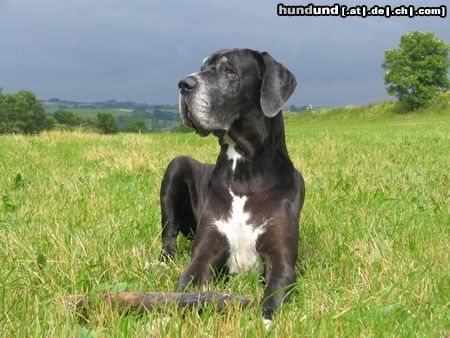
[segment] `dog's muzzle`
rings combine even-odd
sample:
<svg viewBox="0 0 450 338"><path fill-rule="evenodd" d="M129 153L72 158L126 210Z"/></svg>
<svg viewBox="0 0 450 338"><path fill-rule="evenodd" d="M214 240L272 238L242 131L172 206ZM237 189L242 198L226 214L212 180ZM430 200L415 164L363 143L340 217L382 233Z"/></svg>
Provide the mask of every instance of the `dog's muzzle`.
<svg viewBox="0 0 450 338"><path fill-rule="evenodd" d="M190 77L186 77L179 82L178 86L180 90L180 95L179 104L180 114L184 124L189 127L193 129L201 136L206 136L211 132L199 126L199 125L193 115L192 110L187 101L187 96L193 93L197 86L198 86L197 82L194 78Z"/></svg>

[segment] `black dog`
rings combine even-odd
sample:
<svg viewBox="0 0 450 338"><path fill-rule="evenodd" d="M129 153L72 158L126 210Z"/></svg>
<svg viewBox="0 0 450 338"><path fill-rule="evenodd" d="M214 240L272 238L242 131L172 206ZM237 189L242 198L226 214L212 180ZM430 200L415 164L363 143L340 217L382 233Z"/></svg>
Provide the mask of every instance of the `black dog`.
<svg viewBox="0 0 450 338"><path fill-rule="evenodd" d="M179 82L180 94L180 112L184 123L203 136L213 133L218 138L221 150L215 165L203 164L189 157L176 157L169 165L162 181L161 193L163 254L172 255L176 250L176 237L180 230L185 236L194 235L194 241L191 262L182 275L176 291L183 291L190 283L198 285L209 283L213 276L212 269L226 268L230 274L247 271L262 264L267 283L264 293L263 306L264 318L271 319L274 311L285 299L296 278L295 266L298 253L298 224L305 193L304 180L291 161L285 145L284 125L281 109L296 87L296 80L290 72L268 54L246 49L230 49L218 51L205 59L200 72L189 75Z"/></svg>

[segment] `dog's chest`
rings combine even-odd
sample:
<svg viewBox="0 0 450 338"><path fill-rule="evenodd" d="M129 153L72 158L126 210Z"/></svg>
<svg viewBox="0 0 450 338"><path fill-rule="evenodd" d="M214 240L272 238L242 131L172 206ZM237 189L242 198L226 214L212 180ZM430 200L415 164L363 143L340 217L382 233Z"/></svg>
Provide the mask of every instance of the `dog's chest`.
<svg viewBox="0 0 450 338"><path fill-rule="evenodd" d="M234 274L242 272L245 273L251 269L260 265L260 260L256 248L257 239L265 230L265 223L258 226L251 224L250 220L252 215L244 209L247 200L247 196L236 196L230 191L232 197L232 201L228 212L223 218L215 220L214 224L218 231L226 237L230 248L227 262L229 273Z"/></svg>

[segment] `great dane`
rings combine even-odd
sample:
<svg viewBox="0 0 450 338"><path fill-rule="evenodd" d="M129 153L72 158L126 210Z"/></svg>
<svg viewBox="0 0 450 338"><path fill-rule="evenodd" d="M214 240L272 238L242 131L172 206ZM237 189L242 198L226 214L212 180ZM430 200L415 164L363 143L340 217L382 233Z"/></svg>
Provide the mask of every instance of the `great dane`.
<svg viewBox="0 0 450 338"><path fill-rule="evenodd" d="M180 95L179 106L183 122L202 136L212 134L217 137L220 145L220 152L215 165L201 163L190 157L177 157L170 162L162 182L161 193L163 255L170 256L176 252L176 237L179 232L194 238L190 264L184 271L178 284L177 291L182 292L190 285L205 285L212 280L214 270L227 270L229 274L244 273L253 268L261 268L267 281L262 302L264 318L270 320L275 310L286 298L296 279L295 265L298 253L299 218L305 195L304 178L294 167L289 157L285 142L284 126L281 108L296 88L296 80L292 73L266 53L247 49L226 49L217 52L204 59L200 72L189 75L179 82Z"/></svg>

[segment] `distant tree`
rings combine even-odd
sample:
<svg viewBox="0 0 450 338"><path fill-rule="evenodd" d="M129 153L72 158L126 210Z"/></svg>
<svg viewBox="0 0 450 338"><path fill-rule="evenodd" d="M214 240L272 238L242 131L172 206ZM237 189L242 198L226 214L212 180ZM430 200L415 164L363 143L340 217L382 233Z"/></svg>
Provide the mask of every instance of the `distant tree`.
<svg viewBox="0 0 450 338"><path fill-rule="evenodd" d="M130 119L123 125L122 130L123 132L138 133L145 133L149 131L146 120L142 117L138 117L140 118L134 118Z"/></svg>
<svg viewBox="0 0 450 338"><path fill-rule="evenodd" d="M106 134L110 134L117 133L118 131L118 127L117 122L115 118L112 114L108 113L100 113L100 111L97 115L98 123L97 122L97 127L102 133Z"/></svg>
<svg viewBox="0 0 450 338"><path fill-rule="evenodd" d="M122 129L125 124L130 120L134 118L129 115L128 114L126 115L121 115L117 116L117 121L119 129Z"/></svg>
<svg viewBox="0 0 450 338"><path fill-rule="evenodd" d="M52 117L47 117L45 121L45 124L44 129L47 130L53 130L55 127L56 122L54 118Z"/></svg>
<svg viewBox="0 0 450 338"><path fill-rule="evenodd" d="M0 93L0 133L35 133L41 131L51 126L45 121L47 120L44 108L42 104L31 91L23 90L13 94L6 94Z"/></svg>
<svg viewBox="0 0 450 338"><path fill-rule="evenodd" d="M443 40L436 37L434 33L424 33L417 31L401 36L400 45L398 49L390 50L385 51L385 59L382 66L386 71L384 78L388 93L397 96L400 102L405 104L408 109L416 109L429 103L439 95L448 91L449 87L448 73L449 61L448 54L450 50L450 45Z"/></svg>
<svg viewBox="0 0 450 338"><path fill-rule="evenodd" d="M79 117L82 119L81 124L81 125L84 129L88 129L93 130L97 129L98 123L98 118L94 116L95 117Z"/></svg>
<svg viewBox="0 0 450 338"><path fill-rule="evenodd" d="M74 113L70 111L59 109L53 113L53 117L58 123L67 125L72 126L76 126L81 124L82 122L82 118Z"/></svg>

